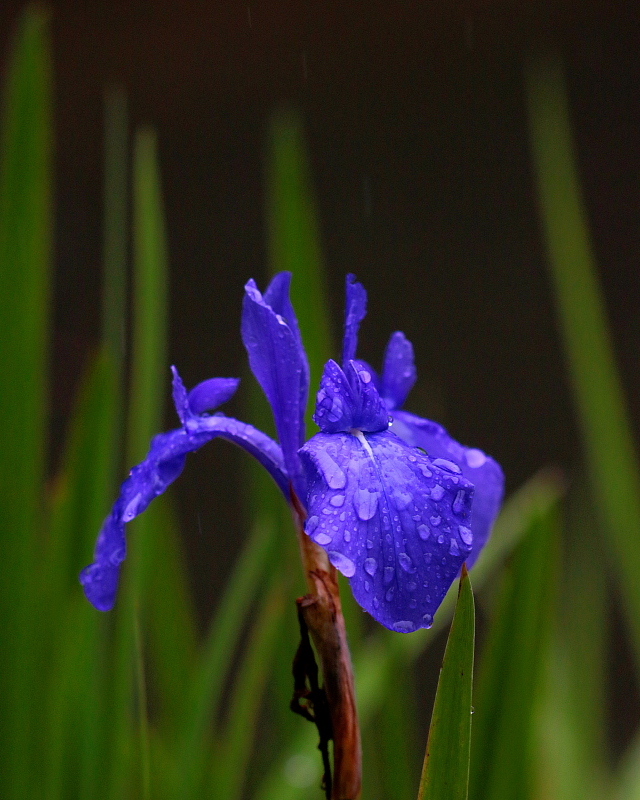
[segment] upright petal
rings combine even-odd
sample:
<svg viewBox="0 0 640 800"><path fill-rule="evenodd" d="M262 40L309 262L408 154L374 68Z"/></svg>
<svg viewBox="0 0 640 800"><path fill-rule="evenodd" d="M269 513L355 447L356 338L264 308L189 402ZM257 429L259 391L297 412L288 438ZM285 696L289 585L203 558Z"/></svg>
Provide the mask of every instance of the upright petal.
<svg viewBox="0 0 640 800"><path fill-rule="evenodd" d="M289 274L281 272L263 298L252 279L246 284L242 320L242 338L248 353L251 368L271 404L287 470L299 495L303 496L304 490L297 451L304 440L304 417L308 392L309 374L307 358L301 341L297 323L288 296ZM278 311L267 303L266 296L277 302ZM289 314L288 319L280 311Z"/></svg>
<svg viewBox="0 0 640 800"><path fill-rule="evenodd" d="M389 424L388 410L379 395L374 383L373 377L362 361L350 361L343 370L335 361L331 360L326 364L317 397L317 401L314 419L323 432L332 433L341 431L348 432L353 428L369 432L385 430Z"/></svg>
<svg viewBox="0 0 640 800"><path fill-rule="evenodd" d="M424 449L430 457L439 461L445 460L453 463L459 467L463 476L475 485L475 493L471 515L470 527L473 533L473 546L466 563L469 568L474 564L488 539L495 519L500 509L504 493L504 474L499 464L492 458L479 449L465 447L451 437L443 427L434 422L401 410L394 410L392 413L393 421L390 429L407 443Z"/></svg>
<svg viewBox="0 0 640 800"><path fill-rule="evenodd" d="M388 628L404 633L432 625L433 616L472 548L469 521L473 489L453 463L435 462L388 431L370 434L357 433L317 434L300 450L308 484L308 515L305 530L315 542L325 548L332 563L349 579L355 597L362 607Z"/></svg>
<svg viewBox="0 0 640 800"><path fill-rule="evenodd" d="M402 407L417 378L417 373L415 368L413 347L411 343L402 332L395 332L391 337L386 349L381 380L380 393L390 409Z"/></svg>
<svg viewBox="0 0 640 800"><path fill-rule="evenodd" d="M351 360L355 360L357 348L359 325L366 315L367 305L367 294L362 284L358 282L353 274L348 274L346 280L346 301L345 328L343 344L343 368Z"/></svg>

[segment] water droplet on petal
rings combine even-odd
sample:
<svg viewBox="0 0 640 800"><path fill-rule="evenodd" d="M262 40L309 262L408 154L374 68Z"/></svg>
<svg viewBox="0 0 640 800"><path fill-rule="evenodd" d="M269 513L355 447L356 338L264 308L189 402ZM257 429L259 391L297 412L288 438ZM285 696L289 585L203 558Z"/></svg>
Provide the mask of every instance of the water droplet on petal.
<svg viewBox="0 0 640 800"><path fill-rule="evenodd" d="M425 541L429 539L430 533L430 529L425 524L417 526L417 531L421 539Z"/></svg>
<svg viewBox="0 0 640 800"><path fill-rule="evenodd" d="M331 543L332 537L326 534L321 532L314 537L314 541L323 546Z"/></svg>
<svg viewBox="0 0 640 800"><path fill-rule="evenodd" d="M319 467L329 487L333 489L342 489L346 484L346 478L345 474L340 467L326 451L322 450L316 450L315 457Z"/></svg>
<svg viewBox="0 0 640 800"><path fill-rule="evenodd" d="M403 570L408 573L413 573L417 570L410 557L405 553L400 553L398 556L398 560Z"/></svg>
<svg viewBox="0 0 640 800"><path fill-rule="evenodd" d="M453 462L446 459L437 458L433 461L433 465L439 467L448 471L456 474L460 474L461 470L459 466Z"/></svg>
<svg viewBox="0 0 640 800"><path fill-rule="evenodd" d="M393 567L388 566L384 568L384 581L386 584L390 583L393 579L395 571Z"/></svg>
<svg viewBox="0 0 640 800"><path fill-rule="evenodd" d="M441 518L439 515L435 515L430 517L430 521L432 525L437 526L441 523Z"/></svg>
<svg viewBox="0 0 640 800"><path fill-rule="evenodd" d="M459 526L458 530L460 535L461 539L465 545L471 546L473 541L473 536L472 531L468 528L464 526Z"/></svg>
<svg viewBox="0 0 640 800"><path fill-rule="evenodd" d="M393 628L398 632L403 632L405 633L412 632L416 629L416 625L410 621L401 620L403 621L398 621L393 624Z"/></svg>
<svg viewBox="0 0 640 800"><path fill-rule="evenodd" d="M391 602L393 598L395 589L395 587L391 586L387 591L385 595L385 599L387 602Z"/></svg>
<svg viewBox="0 0 640 800"><path fill-rule="evenodd" d="M424 554L425 563L430 564L432 560L432 553L428 552Z"/></svg>
<svg viewBox="0 0 640 800"><path fill-rule="evenodd" d="M379 606L379 600L377 596L374 596L373 601L374 607L377 609Z"/></svg>
<svg viewBox="0 0 640 800"><path fill-rule="evenodd" d="M424 624L426 628L430 628L432 626L433 622L433 618L431 614L425 614L422 619Z"/></svg>
<svg viewBox="0 0 640 800"><path fill-rule="evenodd" d="M430 497L435 501L440 501L445 493L445 489L440 485L438 484L431 488L430 493Z"/></svg>
<svg viewBox="0 0 640 800"><path fill-rule="evenodd" d="M353 499L353 504L358 516L362 521L366 521L372 518L376 513L378 498L377 492L371 492L367 489L358 489L354 492Z"/></svg>
<svg viewBox="0 0 640 800"><path fill-rule="evenodd" d="M346 529L344 531L344 538L346 542L350 542L351 540L352 535L350 530Z"/></svg>
<svg viewBox="0 0 640 800"><path fill-rule="evenodd" d="M370 591L370 582L365 580L364 584L365 588L366 591Z"/></svg>
<svg viewBox="0 0 640 800"><path fill-rule="evenodd" d="M319 522L319 518L314 515L309 517L306 523L305 529L307 534L311 534L317 527Z"/></svg>
<svg viewBox="0 0 640 800"><path fill-rule="evenodd" d="M455 498L452 504L452 509L455 514L461 514L464 510L465 491L461 489L457 493Z"/></svg>
<svg viewBox="0 0 640 800"><path fill-rule="evenodd" d="M369 575L374 576L377 569L377 563L375 559L371 558L367 558L364 562L364 569Z"/></svg>
<svg viewBox="0 0 640 800"><path fill-rule="evenodd" d="M451 555L455 556L459 556L460 553L457 541L453 538L451 538L450 543L450 549L449 551Z"/></svg>
<svg viewBox="0 0 640 800"><path fill-rule="evenodd" d="M137 514L138 505L141 498L141 494L139 492L127 505L122 515L122 519L124 523L131 521Z"/></svg>
<svg viewBox="0 0 640 800"><path fill-rule="evenodd" d="M344 504L345 496L343 495L334 495L330 500L331 505L335 507L339 507L343 505Z"/></svg>
<svg viewBox="0 0 640 800"><path fill-rule="evenodd" d="M351 577L355 574L356 566L354 562L346 556L336 551L328 551L328 555L331 562L341 573L347 577Z"/></svg>

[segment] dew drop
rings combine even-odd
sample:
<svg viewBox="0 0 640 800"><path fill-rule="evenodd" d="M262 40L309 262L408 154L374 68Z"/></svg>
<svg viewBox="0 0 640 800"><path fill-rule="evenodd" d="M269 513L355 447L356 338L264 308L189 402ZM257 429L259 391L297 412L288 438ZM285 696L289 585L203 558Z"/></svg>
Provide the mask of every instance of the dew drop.
<svg viewBox="0 0 640 800"><path fill-rule="evenodd" d="M316 535L314 539L318 544L322 545L326 545L331 543L332 537L326 534L321 532Z"/></svg>
<svg viewBox="0 0 640 800"><path fill-rule="evenodd" d="M393 499L398 510L404 510L408 506L412 499L412 495L410 493L400 490L396 490L393 495Z"/></svg>
<svg viewBox="0 0 640 800"><path fill-rule="evenodd" d="M438 538L438 540L437 538L438 544L442 545L444 542L444 535L441 534Z"/></svg>
<svg viewBox="0 0 640 800"><path fill-rule="evenodd" d="M384 568L384 583L387 584L393 580L395 571L393 567L388 566Z"/></svg>
<svg viewBox="0 0 640 800"><path fill-rule="evenodd" d="M415 572L416 568L413 563L410 557L405 553L400 553L398 556L398 560L402 569L406 572L410 574Z"/></svg>
<svg viewBox="0 0 640 800"><path fill-rule="evenodd" d="M355 574L356 568L355 563L350 559L337 551L328 551L328 555L331 562L341 573L347 577L351 577Z"/></svg>
<svg viewBox="0 0 640 800"><path fill-rule="evenodd" d="M358 489L354 492L353 501L354 507L358 516L362 521L366 521L372 518L376 512L378 501L378 492L371 492L367 489Z"/></svg>
<svg viewBox="0 0 640 800"><path fill-rule="evenodd" d="M141 498L141 494L139 493L134 496L134 497L127 505L122 515L122 521L126 523L130 521L137 515L138 511L139 502Z"/></svg>
<svg viewBox="0 0 640 800"><path fill-rule="evenodd" d="M424 554L424 559L426 563L426 564L430 564L432 560L432 553L430 552L428 552Z"/></svg>
<svg viewBox="0 0 640 800"><path fill-rule="evenodd" d="M461 470L459 466L453 462L446 459L437 458L433 461L433 465L439 467L448 471L456 474L460 474Z"/></svg>
<svg viewBox="0 0 640 800"><path fill-rule="evenodd" d="M352 535L350 530L346 529L345 528L344 534L344 538L346 542L350 542L351 540Z"/></svg>
<svg viewBox="0 0 640 800"><path fill-rule="evenodd" d="M403 620L393 623L394 630L398 632L402 632L407 633L412 632L416 629L416 625L410 621Z"/></svg>
<svg viewBox="0 0 640 800"><path fill-rule="evenodd" d="M364 569L370 576L374 576L377 569L377 563L375 559L371 558L367 558L364 562Z"/></svg>
<svg viewBox="0 0 640 800"><path fill-rule="evenodd" d="M330 500L331 505L335 507L339 507L343 505L344 504L345 496L343 495L334 495Z"/></svg>
<svg viewBox="0 0 640 800"><path fill-rule="evenodd" d="M455 499L452 504L452 509L455 514L460 515L464 510L464 505L465 493L462 489L457 492Z"/></svg>
<svg viewBox="0 0 640 800"><path fill-rule="evenodd" d="M430 530L427 525L422 524L417 527L417 531L421 539L425 541L429 538L430 534Z"/></svg>
<svg viewBox="0 0 640 800"><path fill-rule="evenodd" d="M393 598L394 594L395 588L394 586L391 586L387 591L385 595L385 599L387 602L391 602Z"/></svg>
<svg viewBox="0 0 640 800"><path fill-rule="evenodd" d="M465 545L471 546L473 541L473 536L472 531L468 528L464 526L459 526L458 530L460 535L461 539Z"/></svg>
<svg viewBox="0 0 640 800"><path fill-rule="evenodd" d="M339 519L342 523L346 518L346 512L342 512L339 517Z"/></svg>
<svg viewBox="0 0 640 800"><path fill-rule="evenodd" d="M340 467L326 451L318 449L315 453L315 458L320 469L329 487L333 489L342 489L346 484L346 478L345 474Z"/></svg>
<svg viewBox="0 0 640 800"><path fill-rule="evenodd" d="M365 589L366 591L370 591L370 585L369 581L365 580L364 583Z"/></svg>
<svg viewBox="0 0 640 800"><path fill-rule="evenodd" d="M451 538L450 541L450 549L449 551L451 555L455 556L459 556L460 554L458 544L456 540L457 539Z"/></svg>
<svg viewBox="0 0 640 800"><path fill-rule="evenodd" d="M374 543L371 539L367 539L366 541L366 545L368 549L372 549L374 545Z"/></svg>
<svg viewBox="0 0 640 800"><path fill-rule="evenodd" d="M440 485L438 484L431 488L430 493L430 497L435 501L440 501L445 493L445 489Z"/></svg>
<svg viewBox="0 0 640 800"><path fill-rule="evenodd" d="M376 609L379 607L379 600L377 596L374 596L373 600L373 604Z"/></svg>
<svg viewBox="0 0 640 800"><path fill-rule="evenodd" d="M422 618L423 623L426 628L430 628L432 626L433 622L433 618L431 614L425 614Z"/></svg>
<svg viewBox="0 0 640 800"><path fill-rule="evenodd" d="M432 525L437 526L441 523L441 518L439 515L435 515L430 517L430 521Z"/></svg>

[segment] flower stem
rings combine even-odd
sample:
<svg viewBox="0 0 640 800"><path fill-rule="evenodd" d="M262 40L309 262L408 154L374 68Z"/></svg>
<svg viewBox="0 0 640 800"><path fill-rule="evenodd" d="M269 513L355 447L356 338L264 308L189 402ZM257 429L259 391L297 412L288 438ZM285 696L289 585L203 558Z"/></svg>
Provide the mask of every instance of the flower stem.
<svg viewBox="0 0 640 800"><path fill-rule="evenodd" d="M292 490L294 516L304 571L310 593L298 600L298 606L309 631L320 661L333 732L333 761L332 800L357 800L361 792L361 744L355 697L353 670L348 644L335 567L329 562L326 552L309 538L304 531L305 510Z"/></svg>

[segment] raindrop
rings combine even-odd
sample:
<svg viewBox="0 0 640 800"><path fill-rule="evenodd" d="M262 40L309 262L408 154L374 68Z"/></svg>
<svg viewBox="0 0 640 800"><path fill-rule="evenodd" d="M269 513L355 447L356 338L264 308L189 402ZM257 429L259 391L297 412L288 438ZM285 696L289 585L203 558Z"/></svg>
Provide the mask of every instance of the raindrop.
<svg viewBox="0 0 640 800"><path fill-rule="evenodd" d="M366 591L370 591L370 582L365 580L364 584L365 588Z"/></svg>
<svg viewBox="0 0 640 800"><path fill-rule="evenodd" d="M350 559L337 551L328 551L329 558L331 562L341 573L347 577L351 577L355 574L356 568L355 563Z"/></svg>
<svg viewBox="0 0 640 800"><path fill-rule="evenodd" d="M323 450L316 450L315 457L319 467L329 487L333 489L342 489L346 484L346 478L345 474L339 466L327 452Z"/></svg>
<svg viewBox="0 0 640 800"><path fill-rule="evenodd" d="M343 495L334 495L330 500L331 505L335 507L339 507L343 505L344 504L345 496Z"/></svg>
<svg viewBox="0 0 640 800"><path fill-rule="evenodd" d="M431 614L425 614L422 619L425 627L428 628L432 627L433 622L433 618Z"/></svg>
<svg viewBox="0 0 640 800"><path fill-rule="evenodd" d="M441 500L445 493L444 488L438 484L431 488L430 492L430 496L433 500L437 501Z"/></svg>
<svg viewBox="0 0 640 800"><path fill-rule="evenodd" d="M367 489L358 489L354 492L353 501L354 507L358 516L362 521L366 521L372 518L376 512L378 500L378 492L371 492Z"/></svg>
<svg viewBox="0 0 640 800"><path fill-rule="evenodd" d="M415 624L411 621L401 620L403 621L398 621L393 624L395 630L399 632L405 632L403 633L413 632L416 628Z"/></svg>
<svg viewBox="0 0 640 800"><path fill-rule="evenodd" d="M351 537L352 535L350 530L346 529L345 528L344 534L344 538L346 542L350 542L351 541Z"/></svg>
<svg viewBox="0 0 640 800"><path fill-rule="evenodd" d="M385 595L385 599L387 602L391 602L393 598L395 589L395 587L391 586L387 591Z"/></svg>
<svg viewBox="0 0 640 800"><path fill-rule="evenodd" d="M326 545L331 543L332 537L326 534L321 532L316 535L314 539L318 544L322 545Z"/></svg>
<svg viewBox="0 0 640 800"><path fill-rule="evenodd" d="M465 492L461 488L457 493L452 505L452 509L455 514L461 514L464 510L464 506Z"/></svg>
<svg viewBox="0 0 640 800"><path fill-rule="evenodd" d="M432 525L437 526L441 523L441 518L439 515L435 515L430 517L430 521Z"/></svg>
<svg viewBox="0 0 640 800"><path fill-rule="evenodd" d="M393 579L395 571L393 567L388 566L384 568L384 580L385 584L386 584L390 583Z"/></svg>
<svg viewBox="0 0 640 800"><path fill-rule="evenodd" d="M437 458L433 461L433 465L439 467L448 471L456 474L460 474L461 470L459 466L453 462L446 459Z"/></svg>
<svg viewBox="0 0 640 800"><path fill-rule="evenodd" d="M471 546L473 541L473 536L472 531L468 528L464 526L459 526L458 530L462 541L465 545Z"/></svg>
<svg viewBox="0 0 640 800"><path fill-rule="evenodd" d="M450 543L450 549L449 551L451 555L455 556L459 556L460 553L457 541L453 538L451 538Z"/></svg>
<svg viewBox="0 0 640 800"><path fill-rule="evenodd" d="M429 538L430 534L430 530L427 525L422 524L417 527L417 531L421 539L425 541Z"/></svg>
<svg viewBox="0 0 640 800"><path fill-rule="evenodd" d="M405 553L400 553L398 556L398 560L403 570L408 573L413 573L417 570L410 557Z"/></svg>
<svg viewBox="0 0 640 800"><path fill-rule="evenodd" d="M377 563L375 559L371 558L367 558L364 562L364 569L370 576L374 576L377 569Z"/></svg>
<svg viewBox="0 0 640 800"><path fill-rule="evenodd" d="M122 521L126 523L130 521L137 515L138 511L138 506L141 498L141 494L139 493L134 496L134 497L127 505L122 515Z"/></svg>

